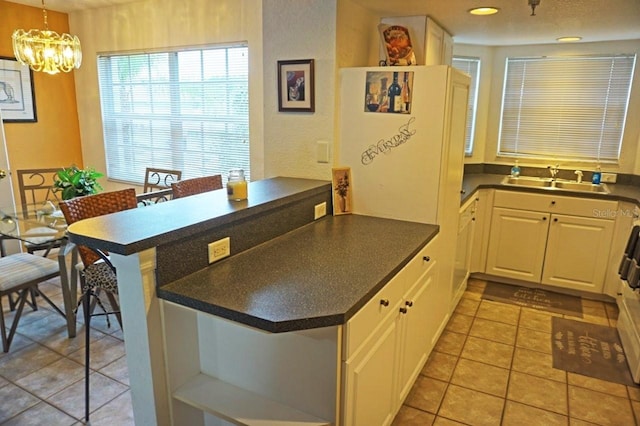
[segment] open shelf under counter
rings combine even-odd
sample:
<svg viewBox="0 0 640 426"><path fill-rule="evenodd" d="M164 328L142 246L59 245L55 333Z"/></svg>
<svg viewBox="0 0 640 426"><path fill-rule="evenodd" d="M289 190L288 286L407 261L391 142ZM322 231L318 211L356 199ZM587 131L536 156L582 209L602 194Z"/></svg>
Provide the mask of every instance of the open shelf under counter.
<svg viewBox="0 0 640 426"><path fill-rule="evenodd" d="M331 422L321 419L296 409L266 398L262 396L204 374L198 374L175 391L172 397L193 407L235 424L251 426L280 426L284 424L291 426L319 426L330 425Z"/></svg>

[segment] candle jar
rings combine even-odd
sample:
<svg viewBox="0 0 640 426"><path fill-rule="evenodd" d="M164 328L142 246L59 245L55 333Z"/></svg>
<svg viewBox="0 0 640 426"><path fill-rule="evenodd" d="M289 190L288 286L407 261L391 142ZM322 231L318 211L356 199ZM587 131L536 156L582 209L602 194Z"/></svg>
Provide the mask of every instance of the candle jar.
<svg viewBox="0 0 640 426"><path fill-rule="evenodd" d="M244 170L240 169L234 169L229 172L227 186L227 192L229 200L237 201L246 200L248 196L248 191L247 182L244 175Z"/></svg>

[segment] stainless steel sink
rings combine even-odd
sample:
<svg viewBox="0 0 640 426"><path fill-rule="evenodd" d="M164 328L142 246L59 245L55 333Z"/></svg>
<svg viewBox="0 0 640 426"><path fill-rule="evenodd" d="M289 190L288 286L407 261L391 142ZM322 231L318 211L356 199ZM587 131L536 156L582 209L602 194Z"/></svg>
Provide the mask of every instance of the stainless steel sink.
<svg viewBox="0 0 640 426"><path fill-rule="evenodd" d="M507 176L503 179L502 184L511 185L521 186L538 187L551 187L552 182L552 178L528 177L522 177L524 176L517 177Z"/></svg>
<svg viewBox="0 0 640 426"><path fill-rule="evenodd" d="M609 189L607 188L605 184L594 184L587 182L564 181L555 181L555 188L560 189L570 190L577 191L594 192L599 193L610 193ZM554 187L554 185L551 186Z"/></svg>
<svg viewBox="0 0 640 426"><path fill-rule="evenodd" d="M600 184L596 185L588 182L581 182L557 179L537 177L527 177L523 176L517 177L507 176L500 182L504 185L535 187L548 190L560 190L584 192L606 193L605 194L611 193L605 184Z"/></svg>

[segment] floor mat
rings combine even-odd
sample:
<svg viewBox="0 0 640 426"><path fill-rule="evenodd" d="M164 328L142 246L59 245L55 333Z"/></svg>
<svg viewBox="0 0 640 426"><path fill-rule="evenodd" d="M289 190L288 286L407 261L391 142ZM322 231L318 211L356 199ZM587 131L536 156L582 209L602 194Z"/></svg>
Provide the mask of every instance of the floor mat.
<svg viewBox="0 0 640 426"><path fill-rule="evenodd" d="M545 290L518 286L493 282L487 282L482 297L484 299L498 301L541 310L557 313L575 316L582 318L582 302L580 297L572 296Z"/></svg>
<svg viewBox="0 0 640 426"><path fill-rule="evenodd" d="M587 376L631 386L634 385L621 342L616 328L555 317L552 317L552 341L553 367Z"/></svg>

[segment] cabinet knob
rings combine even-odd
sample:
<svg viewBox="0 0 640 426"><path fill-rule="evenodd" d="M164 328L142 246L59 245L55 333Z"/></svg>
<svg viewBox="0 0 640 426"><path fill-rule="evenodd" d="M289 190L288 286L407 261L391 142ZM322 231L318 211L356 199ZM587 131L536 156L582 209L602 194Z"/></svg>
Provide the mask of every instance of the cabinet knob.
<svg viewBox="0 0 640 426"><path fill-rule="evenodd" d="M466 192L467 191L463 189L459 192L462 194L465 194Z"/></svg>
<svg viewBox="0 0 640 426"><path fill-rule="evenodd" d="M555 199L554 201L551 201L552 206L553 205L557 204L556 203Z"/></svg>
<svg viewBox="0 0 640 426"><path fill-rule="evenodd" d="M542 220L545 221L547 220L547 217L543 217Z"/></svg>
<svg viewBox="0 0 640 426"><path fill-rule="evenodd" d="M389 300L387 299L381 299L380 301L380 305L385 306L385 307L389 306Z"/></svg>
<svg viewBox="0 0 640 426"><path fill-rule="evenodd" d="M558 218L554 218L553 221L556 222L558 221Z"/></svg>
<svg viewBox="0 0 640 426"><path fill-rule="evenodd" d="M429 256L424 256L423 259L423 261L428 262L431 260Z"/></svg>
<svg viewBox="0 0 640 426"><path fill-rule="evenodd" d="M408 307L412 307L413 305L413 301L406 301L405 304Z"/></svg>
<svg viewBox="0 0 640 426"><path fill-rule="evenodd" d="M399 310L400 313L405 314L408 312L407 308L403 307L402 306Z"/></svg>

